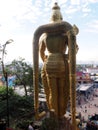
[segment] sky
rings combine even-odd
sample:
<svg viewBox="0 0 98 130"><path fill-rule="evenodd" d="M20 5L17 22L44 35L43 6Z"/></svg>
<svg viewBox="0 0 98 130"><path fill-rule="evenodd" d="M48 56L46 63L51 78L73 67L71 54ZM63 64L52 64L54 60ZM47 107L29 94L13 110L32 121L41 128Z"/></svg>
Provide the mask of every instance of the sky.
<svg viewBox="0 0 98 130"><path fill-rule="evenodd" d="M32 63L33 62L32 57L33 53L32 50L32 46L33 34L38 27L45 24L49 23L51 14L51 9L54 3L57 2L60 7L61 12L63 16L63 20L68 22L72 25L76 25L79 29L79 33L77 36L77 43L79 47L79 50L76 57L77 57L77 63L87 63L89 62L93 64L98 63L98 16L97 12L98 8L98 0L0 0L0 44L2 45L6 43L9 39L13 39L15 41L6 46L7 55L5 57L5 62L11 61L15 59L17 60L20 57L24 58L27 61Z"/></svg>

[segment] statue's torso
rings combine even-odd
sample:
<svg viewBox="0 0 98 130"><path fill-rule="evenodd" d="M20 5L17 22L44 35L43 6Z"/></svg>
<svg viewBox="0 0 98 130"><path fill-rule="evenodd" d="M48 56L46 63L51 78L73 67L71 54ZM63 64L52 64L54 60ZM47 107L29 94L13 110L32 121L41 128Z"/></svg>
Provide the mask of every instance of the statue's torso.
<svg viewBox="0 0 98 130"><path fill-rule="evenodd" d="M55 72L57 73L66 71L65 70L65 61L64 63L65 58L64 56L67 46L67 37L62 34L46 34L46 36L44 40L46 45L46 47L49 53L48 56L46 64L46 70L49 72L55 73Z"/></svg>
<svg viewBox="0 0 98 130"><path fill-rule="evenodd" d="M67 37L66 37L62 34L58 34L60 33L56 34L46 34L46 39L45 43L48 51L50 53L54 53L52 54L57 53L63 53L64 54L66 50L67 42Z"/></svg>

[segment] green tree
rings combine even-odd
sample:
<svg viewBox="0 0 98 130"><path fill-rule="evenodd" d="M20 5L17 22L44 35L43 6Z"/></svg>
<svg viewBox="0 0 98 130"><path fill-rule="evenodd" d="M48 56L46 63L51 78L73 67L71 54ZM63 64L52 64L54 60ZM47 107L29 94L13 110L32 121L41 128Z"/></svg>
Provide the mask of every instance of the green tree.
<svg viewBox="0 0 98 130"><path fill-rule="evenodd" d="M14 60L10 63L12 64L7 65L6 67L8 74L11 74L16 76L15 84L19 85L23 85L26 97L27 95L27 87L28 85L31 89L32 91L33 87L33 70L31 65L26 63L25 60L26 59L20 58L18 60Z"/></svg>
<svg viewBox="0 0 98 130"><path fill-rule="evenodd" d="M34 120L34 101L32 96L21 96L15 93L13 89L11 88L9 88L9 93L8 97L9 101L9 113L10 125L12 126L16 125L20 122L24 121L24 120L28 121L26 120ZM6 88L5 86L1 86L0 89L0 118L2 119L6 119L7 115L7 104L6 100L7 102L6 92Z"/></svg>

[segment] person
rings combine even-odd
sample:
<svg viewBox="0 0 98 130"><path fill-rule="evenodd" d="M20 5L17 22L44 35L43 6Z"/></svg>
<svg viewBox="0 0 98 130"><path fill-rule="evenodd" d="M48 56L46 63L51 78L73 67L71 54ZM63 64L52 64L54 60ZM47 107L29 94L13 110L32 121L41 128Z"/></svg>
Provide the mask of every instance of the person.
<svg viewBox="0 0 98 130"><path fill-rule="evenodd" d="M45 91L46 95L47 105L49 109L50 110L54 110L55 114L58 118L61 118L66 112L67 106L69 99L69 65L67 47L68 49L68 37L66 34L59 32L53 32L49 33L43 33L40 38L39 41L39 50L41 58L43 62L43 65L41 73L42 81ZM57 3L55 3L52 9L51 23L61 23L63 19L62 16L61 11L60 13L60 8ZM46 55L46 51L47 49L48 53ZM78 46L77 47L78 49Z"/></svg>
<svg viewBox="0 0 98 130"><path fill-rule="evenodd" d="M28 127L28 130L34 130L34 123L32 122L31 121Z"/></svg>

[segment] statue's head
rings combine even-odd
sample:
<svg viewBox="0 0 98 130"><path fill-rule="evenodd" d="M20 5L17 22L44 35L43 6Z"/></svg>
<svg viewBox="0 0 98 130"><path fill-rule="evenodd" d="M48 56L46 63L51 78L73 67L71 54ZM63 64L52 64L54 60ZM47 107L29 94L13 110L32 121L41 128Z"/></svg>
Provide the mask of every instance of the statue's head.
<svg viewBox="0 0 98 130"><path fill-rule="evenodd" d="M52 8L52 12L50 22L61 22L63 20L62 15L60 11L60 8L57 3L54 3L53 7Z"/></svg>

